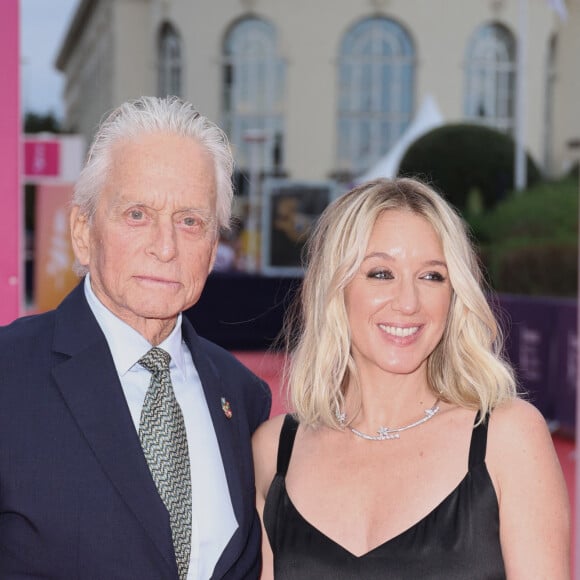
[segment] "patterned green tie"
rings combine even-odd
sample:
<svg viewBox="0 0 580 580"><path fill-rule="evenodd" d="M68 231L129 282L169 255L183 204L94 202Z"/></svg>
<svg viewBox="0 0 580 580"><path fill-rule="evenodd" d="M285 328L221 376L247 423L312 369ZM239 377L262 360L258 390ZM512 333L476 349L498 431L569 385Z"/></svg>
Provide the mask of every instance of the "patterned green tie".
<svg viewBox="0 0 580 580"><path fill-rule="evenodd" d="M170 355L162 349L154 347L139 360L139 364L153 374L141 414L139 431L139 435L144 453L159 494L169 513L174 547L180 580L186 580L189 565L191 548L191 532L192 500L190 466L187 439L183 415L174 393L169 372Z"/></svg>

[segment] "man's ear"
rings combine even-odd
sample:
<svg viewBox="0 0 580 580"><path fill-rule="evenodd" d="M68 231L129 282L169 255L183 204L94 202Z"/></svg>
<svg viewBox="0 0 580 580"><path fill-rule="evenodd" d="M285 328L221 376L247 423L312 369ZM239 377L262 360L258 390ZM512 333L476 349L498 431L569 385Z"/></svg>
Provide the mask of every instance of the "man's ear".
<svg viewBox="0 0 580 580"><path fill-rule="evenodd" d="M88 266L90 261L90 230L89 217L84 213L82 213L79 206L74 205L71 210L69 223L70 227L72 245L75 256L79 264L83 266Z"/></svg>
<svg viewBox="0 0 580 580"><path fill-rule="evenodd" d="M210 258L209 268L208 271L208 276L211 272L216 259L217 254L217 250L219 242L219 236L218 234L214 243Z"/></svg>

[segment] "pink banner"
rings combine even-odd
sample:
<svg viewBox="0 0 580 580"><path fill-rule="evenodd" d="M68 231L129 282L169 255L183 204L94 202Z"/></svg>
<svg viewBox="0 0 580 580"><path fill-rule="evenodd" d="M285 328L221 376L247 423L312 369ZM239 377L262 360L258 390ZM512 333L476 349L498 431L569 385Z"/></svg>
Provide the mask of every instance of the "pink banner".
<svg viewBox="0 0 580 580"><path fill-rule="evenodd" d="M6 324L20 315L22 278L23 270L21 264L21 193L19 175L19 147L20 125L19 94L19 23L18 0L2 0L2 18L0 18L0 69L2 73L2 89L0 93L0 159L0 191L2 195L2 210L0 214L0 325Z"/></svg>
<svg viewBox="0 0 580 580"><path fill-rule="evenodd" d="M24 177L37 177L41 176L56 177L60 175L60 143L57 141L52 141L37 139L38 140L27 139L24 144Z"/></svg>

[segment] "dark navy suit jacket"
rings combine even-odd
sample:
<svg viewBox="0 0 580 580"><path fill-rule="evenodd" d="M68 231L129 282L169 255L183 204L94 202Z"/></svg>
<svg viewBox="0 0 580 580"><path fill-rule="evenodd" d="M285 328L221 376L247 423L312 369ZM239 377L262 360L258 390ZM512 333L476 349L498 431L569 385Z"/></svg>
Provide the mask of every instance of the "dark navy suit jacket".
<svg viewBox="0 0 580 580"><path fill-rule="evenodd" d="M54 311L18 320L0 330L0 580L39 578L66 580L161 580L178 578L172 544L168 514L156 491L104 336L85 299L82 283ZM259 577L260 526L254 506L254 484L250 435L270 414L271 395L267 386L223 349L199 337L184 316L181 328L200 377L219 444L235 515L239 526L217 564L213 577L235 580ZM228 419L222 408L221 397L229 401L233 415Z"/></svg>

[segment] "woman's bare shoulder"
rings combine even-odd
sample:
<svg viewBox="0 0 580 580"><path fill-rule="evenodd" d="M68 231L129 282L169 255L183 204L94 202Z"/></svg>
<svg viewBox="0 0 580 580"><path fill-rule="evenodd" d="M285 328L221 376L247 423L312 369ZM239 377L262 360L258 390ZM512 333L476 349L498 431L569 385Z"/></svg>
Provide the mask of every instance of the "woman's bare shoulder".
<svg viewBox="0 0 580 580"><path fill-rule="evenodd" d="M274 417L263 423L255 432L252 438L256 484L258 492L265 496L268 488L275 475L276 470L279 436L285 416L283 414Z"/></svg>
<svg viewBox="0 0 580 580"><path fill-rule="evenodd" d="M492 412L489 425L486 463L494 484L500 509L500 527L502 548L507 574L511 578L568 578L570 514L568 496L564 478L547 423L538 409L528 402L521 400L515 400L499 406Z"/></svg>
<svg viewBox="0 0 580 580"><path fill-rule="evenodd" d="M550 437L548 426L541 412L531 403L519 398L502 404L496 407L493 411L490 418L490 440L502 439L504 444L508 443L513 438L526 437L546 439Z"/></svg>
<svg viewBox="0 0 580 580"><path fill-rule="evenodd" d="M545 469L558 470L559 466L552 439L546 420L538 409L529 402L520 399L516 399L498 406L492 413L490 419L488 437L487 462L500 490L508 482L517 481L533 473L542 473Z"/></svg>
<svg viewBox="0 0 580 580"><path fill-rule="evenodd" d="M260 425L254 434L252 439L254 447L257 445L261 447L265 445L267 447L274 443L276 448L277 448L278 441L281 429L286 415L284 413L271 418Z"/></svg>

